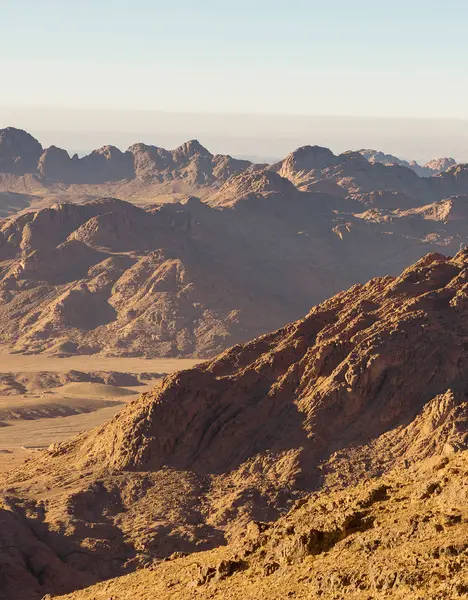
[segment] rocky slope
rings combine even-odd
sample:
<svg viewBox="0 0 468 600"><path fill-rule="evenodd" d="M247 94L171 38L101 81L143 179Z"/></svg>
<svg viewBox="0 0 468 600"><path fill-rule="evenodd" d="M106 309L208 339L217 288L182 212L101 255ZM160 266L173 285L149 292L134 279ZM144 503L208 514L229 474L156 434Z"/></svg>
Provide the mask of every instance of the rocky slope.
<svg viewBox="0 0 468 600"><path fill-rule="evenodd" d="M467 597L468 591L468 485L468 452L461 452L458 456L437 458L393 471L384 477L365 482L340 493L320 493L300 502L275 524L253 522L229 546L187 557L174 557L168 562L66 596L66 600L100 600L133 598L137 600L164 599L214 598L234 600L255 599L282 600L286 598L308 599L318 597L326 599L345 598L364 600L369 598L450 599Z"/></svg>
<svg viewBox="0 0 468 600"><path fill-rule="evenodd" d="M62 204L5 219L0 226L0 343L17 352L67 354L104 353L123 356L211 356L229 346L250 339L300 317L310 306L356 282L362 282L376 275L395 274L430 250L456 251L465 243L468 197L457 197L457 219L446 218L454 199L408 210L380 208L405 203L400 195L391 193L346 199L323 193L300 192L289 180L274 172L252 169L230 179L207 204L193 197L184 203L167 204L145 210L127 202L107 198L78 205Z"/></svg>
<svg viewBox="0 0 468 600"><path fill-rule="evenodd" d="M421 491L390 482L388 491L370 481L355 492L333 492L398 469L409 469L418 478L420 460L454 455L453 468L464 468L455 456L468 446L467 366L468 252L461 252L453 259L430 253L396 278L382 277L357 285L313 308L305 318L244 345L237 345L206 364L167 377L160 385L127 407L108 424L51 448L8 476L3 486L5 527L0 530L6 568L2 573L5 589L12 591L23 571L29 573L22 600L39 598L42 593L59 593L145 565L179 552L201 551L241 538L250 520L273 521L314 492L320 495L274 529L261 527L240 559L267 575L310 554L331 550L309 575L309 584L318 593L339 594L342 585L357 593L394 586L401 569L401 592L410 586L445 585L442 578L431 580L431 573L456 573L465 566L465 547L444 553L441 561L428 563L431 552L440 547L441 534L454 522L453 543L458 544L466 529L466 516L460 512L460 496L467 493L464 474L450 479L445 458L431 480L421 477ZM414 580L414 567L395 567L394 559L404 547L405 557L417 558L424 567L420 580ZM334 556L346 556L343 580L335 578ZM224 568L216 565L198 575L203 585ZM369 559L375 548L376 560L389 571L369 573ZM463 593L463 577L454 575L452 591ZM429 499L427 520L416 502ZM396 522L381 522L398 505ZM183 573L180 589L186 590L186 563L177 568ZM410 546L404 546L408 521L412 525ZM359 548L360 563L352 562ZM337 513L331 518L328 501ZM289 578L281 571L281 581L293 581ZM338 493L328 500L324 492ZM280 585L279 574L271 580Z"/></svg>
<svg viewBox="0 0 468 600"><path fill-rule="evenodd" d="M427 172L427 176L437 175L446 171L457 164L454 158L439 158L438 159L434 159L426 163L422 168Z"/></svg>

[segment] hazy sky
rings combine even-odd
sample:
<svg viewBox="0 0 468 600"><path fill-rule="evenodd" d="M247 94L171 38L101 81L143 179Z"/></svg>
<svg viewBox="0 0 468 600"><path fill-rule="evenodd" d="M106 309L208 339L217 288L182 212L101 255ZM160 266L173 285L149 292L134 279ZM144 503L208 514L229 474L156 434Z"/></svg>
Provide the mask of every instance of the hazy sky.
<svg viewBox="0 0 468 600"><path fill-rule="evenodd" d="M0 0L0 126L8 116L26 114L39 133L45 132L39 108L68 110L68 121L49 132L75 131L72 109L87 110L88 119L82 133L100 130L99 109L126 110L129 118L141 111L167 111L173 113L201 113L277 115L468 119L468 35L468 2L464 0L287 0L164 0Z"/></svg>

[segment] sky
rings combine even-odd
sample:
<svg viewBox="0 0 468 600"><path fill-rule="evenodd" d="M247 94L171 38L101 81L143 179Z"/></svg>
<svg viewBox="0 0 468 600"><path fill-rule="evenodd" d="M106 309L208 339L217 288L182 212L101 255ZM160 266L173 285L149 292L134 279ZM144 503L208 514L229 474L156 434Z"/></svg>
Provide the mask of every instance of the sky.
<svg viewBox="0 0 468 600"><path fill-rule="evenodd" d="M283 131L290 122L317 123L328 127L330 144L348 144L348 137L339 138L338 128L347 116L346 128L361 119L360 132L353 145L358 148L374 131L377 142L389 141L384 129L399 131L403 154L412 151L411 140L418 120L437 123L432 143L438 150L440 121L450 120L449 129L465 128L468 117L468 38L466 31L468 4L465 0L319 0L179 0L174 2L155 0L0 0L0 125L26 123L38 136L66 141L68 146L86 148L104 133L126 142L132 134L176 141L185 134L178 131L178 114L187 125L185 139L194 132L227 146L233 139L242 152L278 154L289 143L296 143L301 137ZM254 116L282 132L249 136L249 124ZM433 156L433 148L422 141L418 153ZM230 133L232 115L243 123L239 130ZM454 135L453 153L467 153ZM173 129L175 134L161 132L162 124ZM441 151L446 149L446 140L440 138Z"/></svg>

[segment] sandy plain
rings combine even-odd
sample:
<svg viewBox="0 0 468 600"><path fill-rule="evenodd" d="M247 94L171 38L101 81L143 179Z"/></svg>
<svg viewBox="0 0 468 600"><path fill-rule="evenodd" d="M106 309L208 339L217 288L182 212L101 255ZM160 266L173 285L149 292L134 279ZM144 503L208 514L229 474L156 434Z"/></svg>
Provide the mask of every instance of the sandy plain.
<svg viewBox="0 0 468 600"><path fill-rule="evenodd" d="M189 359L150 359L91 356L80 356L64 358L49 357L40 355L25 355L0 353L0 376L22 382L22 393L15 393L11 389L0 393L0 473L5 472L18 465L36 452L53 443L62 441L81 432L92 428L112 418L127 403L157 384L158 376L189 368L200 361ZM148 378L142 378L137 385L124 386L84 381L74 381L53 387L44 387L44 380L56 374L60 377L74 370L85 374L98 373L105 376L106 373L131 374L137 377L146 373Z"/></svg>

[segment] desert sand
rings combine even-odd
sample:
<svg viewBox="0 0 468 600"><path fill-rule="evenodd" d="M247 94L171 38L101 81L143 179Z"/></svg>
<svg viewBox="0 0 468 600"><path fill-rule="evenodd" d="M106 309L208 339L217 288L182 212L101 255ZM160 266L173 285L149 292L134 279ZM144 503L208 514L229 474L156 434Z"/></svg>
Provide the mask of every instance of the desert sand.
<svg viewBox="0 0 468 600"><path fill-rule="evenodd" d="M74 356L61 358L39 355L31 355L13 354L2 352L0 356L0 372L20 372L27 373L44 371L63 372L74 369L81 371L115 371L129 373L137 373L150 372L169 373L189 368L202 361L195 359L184 359L162 358L150 359L95 356Z"/></svg>
<svg viewBox="0 0 468 600"><path fill-rule="evenodd" d="M157 376L191 367L199 361L188 359L146 359L81 356L66 358L45 357L41 355L29 356L1 353L0 358L0 377L22 386L23 393L14 393L16 388L7 388L8 394L0 391L0 472L6 472L16 466L39 450L95 427L110 419L121 410L124 405L155 385ZM85 380L92 373L91 379L106 378L106 375L135 377L137 385L123 387L91 381L72 381L56 387L48 387L57 373L56 384L70 372ZM145 377L140 381L136 380L141 373Z"/></svg>

